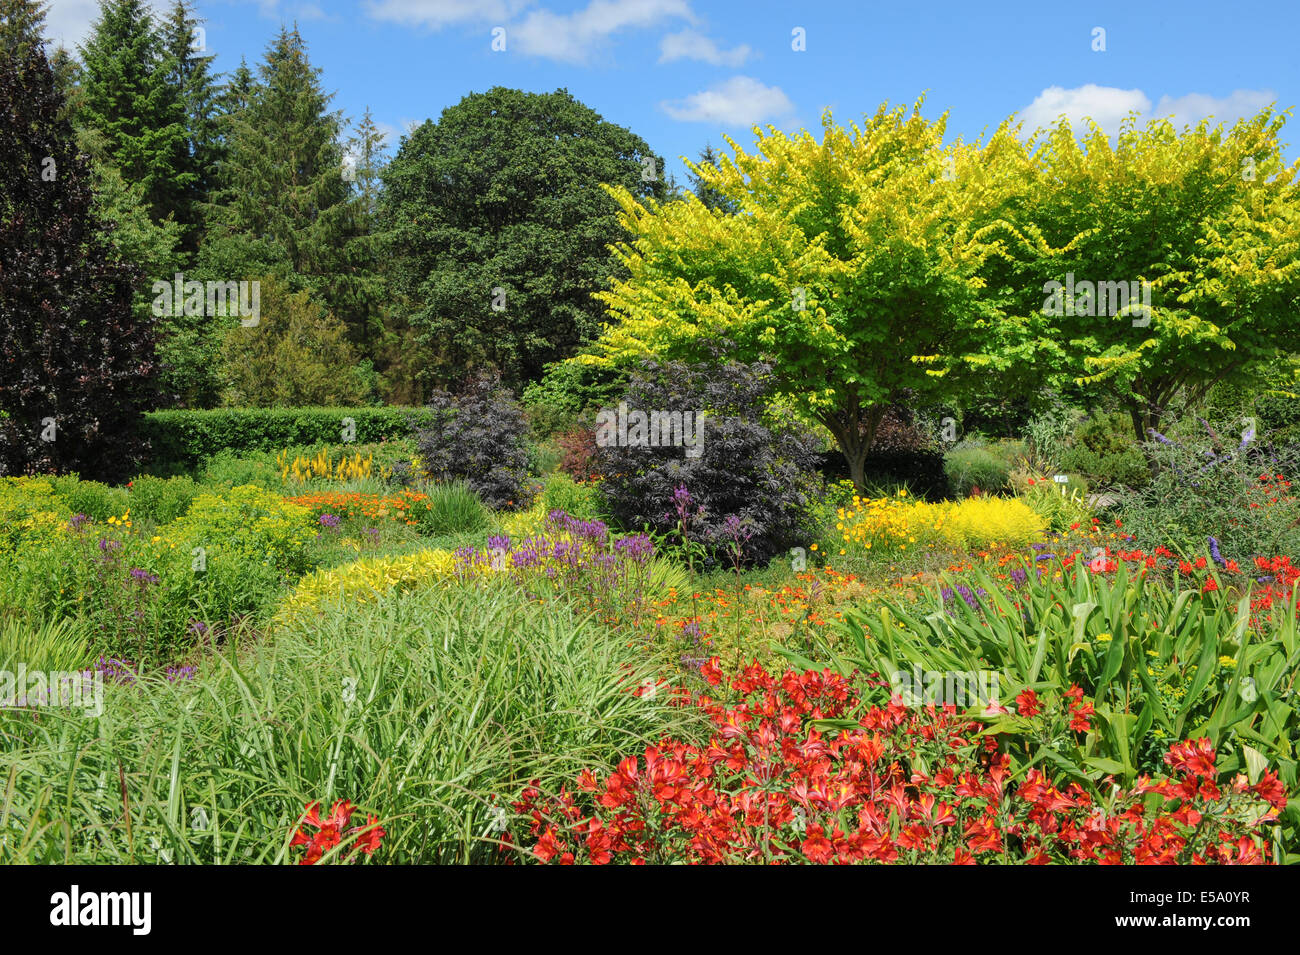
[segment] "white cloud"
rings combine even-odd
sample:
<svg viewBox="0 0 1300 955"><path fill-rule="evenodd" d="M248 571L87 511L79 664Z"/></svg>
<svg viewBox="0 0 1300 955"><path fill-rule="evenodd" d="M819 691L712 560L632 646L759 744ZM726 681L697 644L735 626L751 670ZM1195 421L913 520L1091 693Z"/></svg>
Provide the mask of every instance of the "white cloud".
<svg viewBox="0 0 1300 955"><path fill-rule="evenodd" d="M1144 115L1152 103L1140 89L1125 90L1091 84L1071 89L1055 86L1044 89L1031 104L1019 112L1019 117L1024 120L1026 133L1032 133L1035 129L1051 127L1063 113L1074 129L1085 128L1085 117L1094 120L1110 135L1116 133L1125 115L1134 110Z"/></svg>
<svg viewBox="0 0 1300 955"><path fill-rule="evenodd" d="M425 26L435 29L454 24L469 23L501 23L511 18L530 5L531 0L368 0L366 7L369 14L374 19L416 26Z"/></svg>
<svg viewBox="0 0 1300 955"><path fill-rule="evenodd" d="M1170 118L1178 129L1207 118L1230 125L1240 118L1251 116L1277 99L1269 90L1237 90L1225 98L1196 93L1178 97L1162 96L1153 109L1150 98L1140 89L1127 90L1087 84L1070 90L1056 85L1043 90L1033 102L1018 113L1024 121L1027 136L1037 128L1052 126L1063 113L1077 132L1086 129L1084 118L1094 119L1108 135L1115 135L1126 115L1136 110L1140 124L1156 118Z"/></svg>
<svg viewBox="0 0 1300 955"><path fill-rule="evenodd" d="M649 29L674 19L693 26L699 22L688 0L588 0L586 7L563 14L538 6L535 0L366 0L365 8L371 19L438 29L452 25L480 27L505 26L507 50L579 66L590 62L614 35L625 31ZM663 38L661 62L682 58L699 59L719 65L739 66L750 56L750 48L742 45L731 50L719 50L714 42L690 29Z"/></svg>
<svg viewBox="0 0 1300 955"><path fill-rule="evenodd" d="M628 28L648 28L667 19L683 19L693 24L697 20L686 0L591 0L587 7L570 14L556 14L546 10L533 10L518 26L507 27L507 42L510 47L526 54L576 64L586 63L610 36Z"/></svg>
<svg viewBox="0 0 1300 955"><path fill-rule="evenodd" d="M690 122L707 122L722 126L741 127L751 126L765 120L787 115L793 111L793 104L779 87L770 87L751 77L736 76L707 90L695 93L682 100L661 102L660 107L674 119Z"/></svg>
<svg viewBox="0 0 1300 955"><path fill-rule="evenodd" d="M664 63L682 59L691 59L722 66L739 67L747 60L751 52L750 47L743 44L727 51L721 50L712 39L694 30L689 29L667 35L661 38L659 63Z"/></svg>
<svg viewBox="0 0 1300 955"><path fill-rule="evenodd" d="M1202 119L1210 118L1214 124L1222 122L1230 127L1239 119L1255 116L1261 109L1276 101L1276 95L1270 90L1236 90L1227 96L1219 98L1203 94L1192 93L1179 97L1162 96L1151 113L1152 118L1171 117L1177 127L1188 125L1194 126Z"/></svg>

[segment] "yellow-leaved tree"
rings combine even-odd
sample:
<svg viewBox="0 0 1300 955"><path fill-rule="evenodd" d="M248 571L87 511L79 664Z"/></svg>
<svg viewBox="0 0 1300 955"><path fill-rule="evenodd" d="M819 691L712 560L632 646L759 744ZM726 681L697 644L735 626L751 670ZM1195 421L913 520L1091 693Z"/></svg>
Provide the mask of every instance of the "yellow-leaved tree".
<svg viewBox="0 0 1300 955"><path fill-rule="evenodd" d="M1011 371L1031 349L1043 317L1027 309L1017 287L986 288L989 262L1028 262L1052 253L1032 229L1013 227L1007 214L1024 203L1031 170L1029 154L1010 126L1000 127L985 143L943 142L946 116L927 122L918 101L913 108L883 106L862 124L841 128L825 113L820 140L806 131L791 137L769 126L749 153L729 139L734 155L693 169L700 180L730 200L736 214L710 210L692 195L670 203L641 203L624 189L611 189L633 238L615 249L627 272L599 294L612 318L587 361L625 365L648 355L701 361L722 352L742 362L769 362L783 397L829 430L848 462L851 478L862 487L866 455L886 407L905 397L915 402L947 398L978 376ZM1009 304L1029 313L1017 317Z"/></svg>
<svg viewBox="0 0 1300 955"><path fill-rule="evenodd" d="M1260 370L1300 347L1300 163L1285 164L1278 139L1288 114L1266 109L1229 127L1204 121L1180 130L1166 118L1142 123L1130 115L1114 138L1092 123L1082 135L1064 119L1038 137L1034 151L1033 190L1020 214L1039 225L1046 240L1061 249L1059 256L1035 262L1021 273L1026 294L1037 298L1046 323L1037 344L1037 364L1043 380L1069 379L1095 396L1115 397L1130 416L1136 437L1147 441L1166 415L1196 403L1219 381L1250 382Z"/></svg>

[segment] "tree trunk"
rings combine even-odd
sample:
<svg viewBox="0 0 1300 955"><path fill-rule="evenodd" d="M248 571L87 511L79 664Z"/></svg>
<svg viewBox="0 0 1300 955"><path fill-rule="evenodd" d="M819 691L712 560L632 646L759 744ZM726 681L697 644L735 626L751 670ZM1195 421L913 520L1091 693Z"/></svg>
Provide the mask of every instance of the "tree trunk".
<svg viewBox="0 0 1300 955"><path fill-rule="evenodd" d="M848 465L850 476L859 494L865 494L865 462L877 430L886 410L885 405L874 405L863 409L855 400L847 407L825 415L819 418L832 434Z"/></svg>

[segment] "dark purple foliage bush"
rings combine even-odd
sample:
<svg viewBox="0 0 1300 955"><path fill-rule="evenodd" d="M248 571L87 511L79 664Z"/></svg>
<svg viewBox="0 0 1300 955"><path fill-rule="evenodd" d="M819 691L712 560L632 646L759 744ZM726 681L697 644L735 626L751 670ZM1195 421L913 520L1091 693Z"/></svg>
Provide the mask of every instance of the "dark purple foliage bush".
<svg viewBox="0 0 1300 955"><path fill-rule="evenodd" d="M90 166L75 146L72 128L62 114L64 100L40 44L35 42L0 50L0 264L0 475L39 472L72 472L113 481L129 475L144 449L137 432L142 410L151 397L156 370L152 326L132 309L132 298L142 279L135 268L111 260L111 228L94 214Z"/></svg>
<svg viewBox="0 0 1300 955"><path fill-rule="evenodd" d="M528 472L528 424L522 407L495 372L485 372L471 379L457 395L438 389L430 397L428 424L416 431L416 444L428 475L439 482L464 479L488 506L498 509L527 507L531 494Z"/></svg>
<svg viewBox="0 0 1300 955"><path fill-rule="evenodd" d="M660 534L674 533L680 520L674 503L674 489L684 485L690 494L691 539L707 546L717 562L728 563L731 543L740 544L743 563L765 562L795 546L805 546L817 537L816 507L824 490L817 467L818 440L795 421L768 414L772 383L769 366L762 364L691 364L646 362L632 378L623 401L630 410L704 413L701 454L688 457L686 447L607 446L598 448L603 491L611 515L626 528L649 527Z"/></svg>

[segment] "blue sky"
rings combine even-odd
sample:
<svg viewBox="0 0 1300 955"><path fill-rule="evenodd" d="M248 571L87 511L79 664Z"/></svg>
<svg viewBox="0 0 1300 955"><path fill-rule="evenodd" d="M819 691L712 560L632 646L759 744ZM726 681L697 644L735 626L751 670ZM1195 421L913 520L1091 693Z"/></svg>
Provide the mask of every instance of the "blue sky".
<svg viewBox="0 0 1300 955"><path fill-rule="evenodd" d="M1032 127L1061 114L1092 116L1111 130L1129 109L1192 123L1207 115L1230 121L1273 102L1282 108L1300 104L1300 5L1287 0L1264 11L1202 0L1063 3L841 2L780 3L758 0L197 0L208 49L227 72L245 55L254 64L281 23L297 22L338 108L357 118L367 105L394 140L409 124L436 116L467 93L501 85L542 92L564 87L607 119L632 129L669 160L669 170L684 182L683 153L693 159L707 141L720 146L725 133L748 147L754 122L784 129L816 128L827 105L843 123L873 111L882 101L910 103L926 91L928 116L950 111L949 134L972 138L1018 112ZM51 0L50 35L70 45L82 39L97 10L96 0ZM1289 158L1300 154L1300 123L1292 122L1284 135ZM494 28L504 28L505 51L492 50ZM804 50L793 50L795 29L803 28Z"/></svg>

